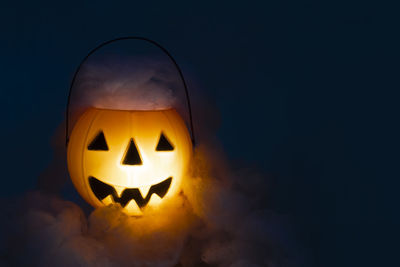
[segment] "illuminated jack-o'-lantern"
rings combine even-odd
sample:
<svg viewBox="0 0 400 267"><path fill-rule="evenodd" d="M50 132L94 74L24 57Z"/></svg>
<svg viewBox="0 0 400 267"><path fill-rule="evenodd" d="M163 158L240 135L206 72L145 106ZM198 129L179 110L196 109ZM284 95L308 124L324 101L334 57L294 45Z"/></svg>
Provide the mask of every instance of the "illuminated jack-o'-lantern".
<svg viewBox="0 0 400 267"><path fill-rule="evenodd" d="M185 174L191 156L192 146L189 133L182 119L174 109L154 111L134 111L110 110L91 108L82 115L72 131L68 147L68 167L73 182L78 191L85 200L96 208L113 203L119 203L129 214L140 215L147 206L154 207L160 205L163 199L167 199L175 195L179 192L182 179Z"/></svg>
<svg viewBox="0 0 400 267"><path fill-rule="evenodd" d="M78 68L71 85L67 108L67 126L66 130L67 146L67 160L69 173L74 185L81 196L94 207L99 207L111 204L118 204L122 206L124 211L131 215L142 215L146 209L156 209L180 192L182 179L184 179L192 154L193 128L191 118L190 104L186 86L181 71L169 53L151 40L150 42L160 47L172 60L179 72L185 89L189 113L192 135L191 137L184 121L175 109L149 110L121 110L90 107L78 119L69 137L68 126L69 103L72 89L76 75L83 62ZM91 51L89 55L104 45L111 42L106 42ZM139 39L134 37L124 39Z"/></svg>

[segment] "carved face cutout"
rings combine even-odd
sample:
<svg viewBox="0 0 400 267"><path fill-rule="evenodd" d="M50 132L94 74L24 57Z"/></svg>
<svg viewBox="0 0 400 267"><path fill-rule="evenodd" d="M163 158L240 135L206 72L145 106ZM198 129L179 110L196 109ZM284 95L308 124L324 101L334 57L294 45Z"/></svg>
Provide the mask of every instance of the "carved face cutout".
<svg viewBox="0 0 400 267"><path fill-rule="evenodd" d="M167 199L179 193L181 182L191 158L192 146L187 128L179 114L174 109L155 111L134 111L110 110L91 108L84 113L76 124L71 134L68 150L68 167L72 181L80 194L87 202L96 207L113 203L119 203L129 215L141 215L147 207L158 207Z"/></svg>

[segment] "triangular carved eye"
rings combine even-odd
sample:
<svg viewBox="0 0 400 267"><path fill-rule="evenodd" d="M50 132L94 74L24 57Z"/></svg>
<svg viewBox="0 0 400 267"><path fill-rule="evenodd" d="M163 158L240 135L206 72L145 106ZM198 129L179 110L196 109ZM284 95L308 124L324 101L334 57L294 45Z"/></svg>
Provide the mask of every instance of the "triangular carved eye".
<svg viewBox="0 0 400 267"><path fill-rule="evenodd" d="M163 133L161 133L160 138L158 144L156 148L156 151L172 151L174 150L174 146L172 144Z"/></svg>
<svg viewBox="0 0 400 267"><path fill-rule="evenodd" d="M105 138L103 131L100 131L96 136L91 142L88 146L88 150L101 151L108 151L109 149L107 144Z"/></svg>

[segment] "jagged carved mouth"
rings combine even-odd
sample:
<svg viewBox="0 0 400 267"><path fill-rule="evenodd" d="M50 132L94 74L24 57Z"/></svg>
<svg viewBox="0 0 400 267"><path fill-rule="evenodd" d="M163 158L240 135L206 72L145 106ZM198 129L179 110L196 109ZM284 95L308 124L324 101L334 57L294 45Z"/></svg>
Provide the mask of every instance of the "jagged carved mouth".
<svg viewBox="0 0 400 267"><path fill-rule="evenodd" d="M148 203L153 193L158 195L161 199L165 196L168 191L172 181L172 177L168 178L162 182L151 186L151 187L144 199L138 188L127 188L123 190L120 197L118 195L114 187L111 185L105 183L90 175L89 179L89 183L92 190L96 197L101 201L108 196L111 195L115 203L119 203L123 208L128 204L130 200L134 199L137 204L141 209L145 207Z"/></svg>

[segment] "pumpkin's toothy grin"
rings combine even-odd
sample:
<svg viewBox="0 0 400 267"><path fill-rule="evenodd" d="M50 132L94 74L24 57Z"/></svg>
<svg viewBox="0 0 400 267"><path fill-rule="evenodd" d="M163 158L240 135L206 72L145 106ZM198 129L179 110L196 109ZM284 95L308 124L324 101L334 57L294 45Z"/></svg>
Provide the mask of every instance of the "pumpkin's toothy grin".
<svg viewBox="0 0 400 267"><path fill-rule="evenodd" d="M124 208L133 198L137 204L141 209L145 207L148 203L153 193L157 194L161 199L165 196L171 184L172 178L171 176L162 182L151 186L146 196L143 198L139 189L140 188L125 188L121 193L119 197L117 192L113 186L105 183L90 175L89 180L90 187L95 196L101 201L107 197L107 196L111 195L115 203L119 203Z"/></svg>

